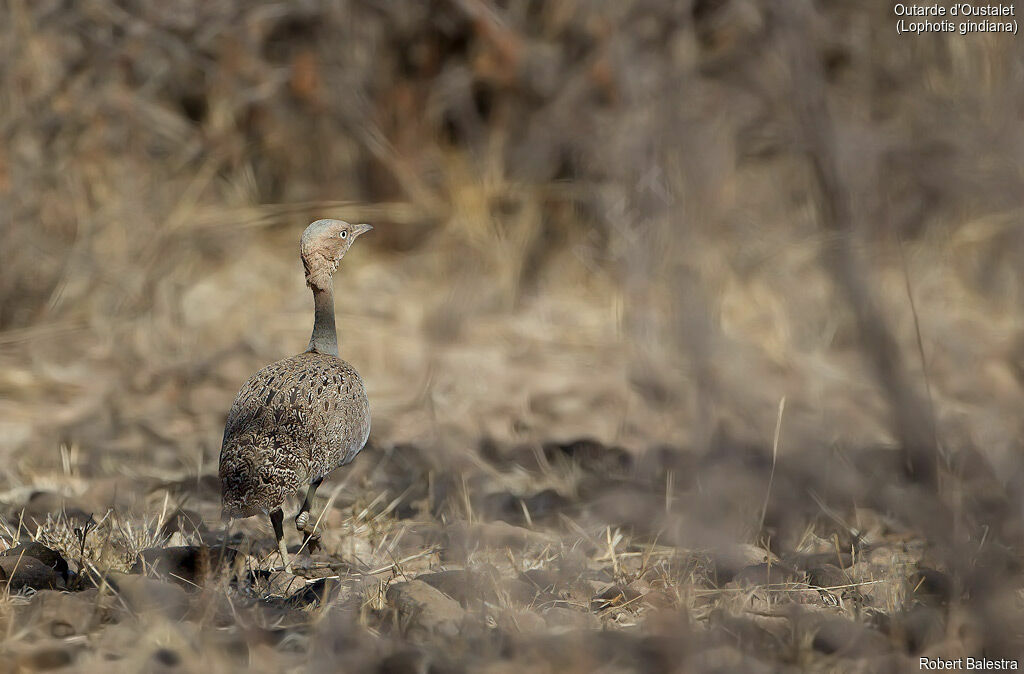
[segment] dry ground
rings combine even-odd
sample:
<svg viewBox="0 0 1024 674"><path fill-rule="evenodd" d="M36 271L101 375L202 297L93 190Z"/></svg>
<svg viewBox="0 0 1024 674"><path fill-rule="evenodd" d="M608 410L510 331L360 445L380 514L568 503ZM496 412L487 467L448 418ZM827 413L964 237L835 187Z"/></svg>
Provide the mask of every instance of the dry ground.
<svg viewBox="0 0 1024 674"><path fill-rule="evenodd" d="M741 458L698 461L684 468L671 450L656 449L638 456L592 441L534 447L486 445L459 471L415 445L369 448L345 476L324 488L321 549L299 555L295 576L282 572L266 522L248 522L225 542L216 524L218 490L213 475L185 475L171 482L137 474L132 480L93 480L81 496L59 499L40 490L9 513L12 538L19 520L30 538L62 553L71 568L65 575L40 572L17 552L0 563L12 580L3 604L7 633L7 667L154 670L180 666L190 671L375 669L429 671L523 667L541 669L776 671L780 668L905 669L913 652L973 652L979 638L968 621L951 635L946 621L960 601L950 576L929 566L924 538L866 506L841 515L825 509L806 517L786 559L713 527L700 547L685 540L695 530L681 523L705 507L724 515L723 504L700 493L731 481ZM775 470L774 488L787 491L801 480L800 470L783 462ZM103 483L122 505L98 513ZM62 482L67 489L83 480L74 460ZM225 552L237 553L220 572L212 571ZM750 476L767 477L771 466L750 466ZM782 517L770 503L766 521ZM22 580L39 588L26 593ZM759 513L750 512L752 531Z"/></svg>
<svg viewBox="0 0 1024 674"><path fill-rule="evenodd" d="M1024 467L1019 410L1024 409L1020 127L1024 72L1018 41L986 35L896 39L888 9L861 2L434 2L430 3L98 2L10 2L0 8L0 544L0 671L908 671L920 656L1018 658L1024 651ZM375 423L367 449L320 489L317 549L296 551L296 576L281 572L268 522L256 517L224 530L216 473L224 416L239 385L260 366L303 348L313 317L297 254L298 233L317 216L374 223L346 258L337 278L341 351L366 379Z"/></svg>

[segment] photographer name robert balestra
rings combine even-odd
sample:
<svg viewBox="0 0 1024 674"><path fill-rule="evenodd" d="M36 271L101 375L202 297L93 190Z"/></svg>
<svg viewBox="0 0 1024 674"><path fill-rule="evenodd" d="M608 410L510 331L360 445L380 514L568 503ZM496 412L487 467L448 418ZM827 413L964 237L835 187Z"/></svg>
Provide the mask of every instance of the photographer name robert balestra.
<svg viewBox="0 0 1024 674"><path fill-rule="evenodd" d="M970 657L950 659L919 657L919 666L920 670L933 671L966 670L974 671L997 670L1019 670L1019 664L1017 660L994 658L976 658Z"/></svg>

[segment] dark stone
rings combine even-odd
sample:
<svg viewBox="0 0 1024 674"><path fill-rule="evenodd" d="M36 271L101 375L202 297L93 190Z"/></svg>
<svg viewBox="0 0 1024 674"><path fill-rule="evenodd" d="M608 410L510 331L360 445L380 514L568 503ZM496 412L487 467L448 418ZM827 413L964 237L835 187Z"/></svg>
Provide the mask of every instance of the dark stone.
<svg viewBox="0 0 1024 674"><path fill-rule="evenodd" d="M194 587L201 584L210 576L230 567L238 553L236 549L217 546L179 546L163 548L150 548L142 551L130 571L135 574L146 573L158 575L188 587Z"/></svg>
<svg viewBox="0 0 1024 674"><path fill-rule="evenodd" d="M20 544L1 553L0 556L17 558L22 556L34 558L53 569L62 579L66 585L69 575L69 565L60 553L37 542L32 541Z"/></svg>
<svg viewBox="0 0 1024 674"><path fill-rule="evenodd" d="M51 567L33 557L27 556L13 557L12 556L0 557L0 583L13 591L18 591L28 588L36 590L45 589L58 589L64 586L63 581Z"/></svg>
<svg viewBox="0 0 1024 674"><path fill-rule="evenodd" d="M956 596L956 585L952 577L945 573L932 568L922 566L908 577L908 589L914 598L931 604L946 605Z"/></svg>
<svg viewBox="0 0 1024 674"><path fill-rule="evenodd" d="M636 602L643 595L636 589L628 585L614 584L592 598L591 605L592 610L601 610L623 605L623 604Z"/></svg>
<svg viewBox="0 0 1024 674"><path fill-rule="evenodd" d="M825 588L840 586L850 584L850 580L843 570L833 564L826 564L819 567L811 568L807 570L808 583L816 587Z"/></svg>
<svg viewBox="0 0 1024 674"><path fill-rule="evenodd" d="M290 606L297 608L316 607L332 600L340 593L341 584L336 578L321 578L311 582L291 595L287 601Z"/></svg>
<svg viewBox="0 0 1024 674"><path fill-rule="evenodd" d="M585 470L604 474L611 473L620 473L628 471L633 466L633 458L625 449L615 446L607 446L592 438L583 438L564 443L544 443L543 448L544 456L550 463L556 463L561 460L568 460L576 463Z"/></svg>
<svg viewBox="0 0 1024 674"><path fill-rule="evenodd" d="M499 443L489 436L484 436L480 441L478 447L478 451L482 459L501 468L506 468L509 464L507 453Z"/></svg>
<svg viewBox="0 0 1024 674"><path fill-rule="evenodd" d="M573 502L553 489L546 489L525 499L524 503L531 519L535 521L542 521L554 519L560 513L571 507Z"/></svg>
<svg viewBox="0 0 1024 674"><path fill-rule="evenodd" d="M181 656L176 652L167 648L161 648L153 653L152 658L158 664L168 667L177 667L181 662Z"/></svg>
<svg viewBox="0 0 1024 674"><path fill-rule="evenodd" d="M248 573L249 589L253 592L265 598L288 598L307 587L307 579L285 571L256 569Z"/></svg>

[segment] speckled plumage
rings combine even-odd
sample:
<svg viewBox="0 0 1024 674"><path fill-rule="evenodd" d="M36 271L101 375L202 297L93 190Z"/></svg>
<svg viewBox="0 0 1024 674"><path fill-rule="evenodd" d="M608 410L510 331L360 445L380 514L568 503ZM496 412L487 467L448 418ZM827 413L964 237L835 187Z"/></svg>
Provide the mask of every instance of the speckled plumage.
<svg viewBox="0 0 1024 674"><path fill-rule="evenodd" d="M352 461L366 443L370 428L370 411L364 385L356 369L338 357L338 343L334 317L333 274L355 238L373 228L365 224L354 225L338 220L316 220L305 229L300 242L300 254L314 301L314 325L306 352L278 361L261 369L244 384L236 397L227 418L220 457L223 514L228 517L248 517L263 511L269 515L286 569L291 567L282 527L282 506L288 496L306 485L310 485L296 520L296 527L305 533L304 545L315 533L308 517L317 488L330 471Z"/></svg>
<svg viewBox="0 0 1024 674"><path fill-rule="evenodd" d="M362 379L353 367L334 355L307 352L266 366L249 379L239 392L228 414L221 453L220 470L224 510L231 517L246 517L280 506L288 496L312 481L321 479L335 469L352 461L365 444L370 430L370 410Z"/></svg>

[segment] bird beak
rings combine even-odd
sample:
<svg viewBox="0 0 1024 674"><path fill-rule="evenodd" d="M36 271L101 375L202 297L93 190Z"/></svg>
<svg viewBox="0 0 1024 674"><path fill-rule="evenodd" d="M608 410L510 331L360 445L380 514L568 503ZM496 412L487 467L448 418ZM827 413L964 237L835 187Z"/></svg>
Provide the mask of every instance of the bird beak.
<svg viewBox="0 0 1024 674"><path fill-rule="evenodd" d="M365 224L357 224L352 231L354 237L360 235L373 229L371 225L363 223Z"/></svg>

